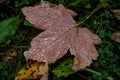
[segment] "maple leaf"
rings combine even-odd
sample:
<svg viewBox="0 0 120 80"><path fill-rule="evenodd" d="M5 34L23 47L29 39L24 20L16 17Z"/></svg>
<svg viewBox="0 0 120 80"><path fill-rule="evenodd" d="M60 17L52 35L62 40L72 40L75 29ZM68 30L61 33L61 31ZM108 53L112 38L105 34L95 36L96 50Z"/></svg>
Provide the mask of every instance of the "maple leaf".
<svg viewBox="0 0 120 80"><path fill-rule="evenodd" d="M111 10L116 18L119 20L120 20L120 9L111 9Z"/></svg>
<svg viewBox="0 0 120 80"><path fill-rule="evenodd" d="M37 6L31 7L26 7L22 8L23 13L26 17L26 19L36 26L37 28L45 30L45 31L41 33L32 40L31 44L31 48L26 52L25 53L26 59L30 59L35 60L39 62L46 62L50 64L55 62L57 60L62 57L66 54L69 49L71 53L71 54L75 56L75 60L78 62L75 61L74 65L73 66L73 70L77 71L78 70L85 68L91 64L92 62L92 60L96 60L98 56L97 50L95 49L94 44L99 44L102 42L100 38L95 34L92 33L89 29L85 28L78 28L78 26L76 26L76 22L73 18L73 13L67 9L62 5L48 6L48 3L47 6L35 5Z"/></svg>
<svg viewBox="0 0 120 80"><path fill-rule="evenodd" d="M120 32L116 32L114 33L113 33L111 37L110 38L110 39L115 41L119 43L120 43Z"/></svg>

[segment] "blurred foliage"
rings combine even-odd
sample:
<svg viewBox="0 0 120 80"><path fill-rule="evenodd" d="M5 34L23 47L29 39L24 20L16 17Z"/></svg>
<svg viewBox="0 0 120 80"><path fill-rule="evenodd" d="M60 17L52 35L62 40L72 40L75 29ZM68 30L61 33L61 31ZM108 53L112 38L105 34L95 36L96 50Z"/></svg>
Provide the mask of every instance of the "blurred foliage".
<svg viewBox="0 0 120 80"><path fill-rule="evenodd" d="M72 67L73 61L73 57L69 57L65 59L62 59L59 64L54 67L52 71L57 77L67 77L69 75L74 73L74 72L71 67Z"/></svg>
<svg viewBox="0 0 120 80"><path fill-rule="evenodd" d="M0 43L8 42L9 39L14 35L17 30L19 25L20 25L21 21L18 17L13 17L8 19L7 19L1 22L0 23Z"/></svg>
<svg viewBox="0 0 120 80"><path fill-rule="evenodd" d="M86 27L90 29L93 32L99 35L103 42L102 44L98 45L96 45L99 55L98 60L93 62L93 63L89 68L97 72L92 72L89 70L81 70L77 72L72 72L71 68L73 63L72 64L73 59L69 58L68 54L68 58L64 57L58 61L56 63L54 66L50 66L50 73L49 80L72 80L70 79L79 80L105 80L103 79L113 80L111 77L115 78L115 80L119 80L120 78L120 43L115 42L109 39L114 32L118 32L120 31L120 27L119 20L116 19L111 11L111 9L120 9L120 4L119 0L47 0L55 4L62 4L68 8L73 10L78 14L75 18L75 19L78 23L86 19L81 25L80 23L80 27ZM14 32L9 39L5 40L6 41L11 40L10 42L0 43L0 54L11 48L17 51L18 54L13 58L15 58L14 60L16 61L5 61L1 59L2 56L0 56L0 76L0 80L13 80L17 72L24 67L25 63L25 59L23 55L23 52L28 49L29 49L30 45L30 42L34 36L35 36L41 31L29 26L34 26L31 24L23 19L20 24L18 28L18 25L14 25L14 27L17 27L17 29L13 30ZM24 18L20 9L25 6L33 5L37 4L41 3L39 1L41 0L4 0L4 2L0 4L0 30L2 31L6 30L1 28L2 24L1 24L4 20L8 20L8 18L16 17L18 16L22 18L20 19ZM102 7L103 8L101 8L95 12L87 19L87 18L98 5ZM13 24L8 25L11 26L12 30ZM8 24L7 21L3 24ZM70 65L65 66L66 63ZM0 35L0 39L2 39L1 37ZM8 26L3 27L4 28Z"/></svg>

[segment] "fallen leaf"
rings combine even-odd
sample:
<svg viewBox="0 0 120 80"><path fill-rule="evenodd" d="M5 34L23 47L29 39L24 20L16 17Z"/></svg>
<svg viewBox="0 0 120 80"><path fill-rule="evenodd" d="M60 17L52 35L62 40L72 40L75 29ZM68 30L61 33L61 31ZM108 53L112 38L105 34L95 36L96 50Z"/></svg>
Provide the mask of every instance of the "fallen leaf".
<svg viewBox="0 0 120 80"><path fill-rule="evenodd" d="M0 43L4 43L11 39L13 35L14 35L18 28L18 27L20 24L22 20L17 17L11 17L13 18L6 19L1 22L0 23Z"/></svg>
<svg viewBox="0 0 120 80"><path fill-rule="evenodd" d="M29 22L30 21L25 20L24 23L25 26L28 26L33 27L34 25Z"/></svg>
<svg viewBox="0 0 120 80"><path fill-rule="evenodd" d="M18 54L17 53L15 49L11 49L7 50L5 52L1 52L0 55L0 56L2 60L2 61L7 62L9 61L12 62L16 61L14 57Z"/></svg>
<svg viewBox="0 0 120 80"><path fill-rule="evenodd" d="M117 32L113 33L113 34L110 38L110 39L120 43L120 32Z"/></svg>
<svg viewBox="0 0 120 80"><path fill-rule="evenodd" d="M111 10L117 19L120 20L120 9L113 9Z"/></svg>
<svg viewBox="0 0 120 80"><path fill-rule="evenodd" d="M76 56L74 59L74 64L78 64L79 62L79 60Z"/></svg>
<svg viewBox="0 0 120 80"><path fill-rule="evenodd" d="M73 61L73 57L67 57L69 58L62 59L58 65L57 63L57 67L56 65L52 71L57 77L66 77L71 74L75 73L76 72L72 70Z"/></svg>
<svg viewBox="0 0 120 80"><path fill-rule="evenodd" d="M33 7L26 7L22 8L22 11L28 21L35 25L37 28L45 30L45 31L41 33L32 40L31 44L31 48L27 51L26 50L24 54L27 60L31 59L36 61L39 62L44 62L49 64L53 63L57 60L64 56L67 52L69 49L71 53L71 54L75 56L73 67L72 67L74 71L79 71L77 70L83 69L90 65L92 62L92 60L96 60L98 56L97 50L95 49L94 44L99 44L102 42L100 38L95 34L92 33L89 29L85 28L78 28L80 27L76 26L76 22L73 18L73 11L72 13L62 5L50 6L48 3L46 7L45 3L43 7L43 5L37 5Z"/></svg>
<svg viewBox="0 0 120 80"><path fill-rule="evenodd" d="M0 0L0 4L4 2L4 0Z"/></svg>
<svg viewBox="0 0 120 80"><path fill-rule="evenodd" d="M46 80L48 80L43 78L46 77L44 78L48 77L47 73L48 75L47 71L48 73L48 68L47 64L43 62L39 62L31 60L28 60L27 64L28 63L27 65L24 69L20 70L18 74L15 79L16 80L33 80L37 79Z"/></svg>

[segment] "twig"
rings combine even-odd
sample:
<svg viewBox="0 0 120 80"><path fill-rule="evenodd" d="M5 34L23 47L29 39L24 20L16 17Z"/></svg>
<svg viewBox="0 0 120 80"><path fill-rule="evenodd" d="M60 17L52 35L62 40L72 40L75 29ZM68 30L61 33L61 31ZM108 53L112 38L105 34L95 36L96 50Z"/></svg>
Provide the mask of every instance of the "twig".
<svg viewBox="0 0 120 80"><path fill-rule="evenodd" d="M78 25L82 24L87 20L97 11L103 7L99 4L98 4L96 8L82 21L77 23L76 26L80 26Z"/></svg>
<svg viewBox="0 0 120 80"><path fill-rule="evenodd" d="M108 80L115 80L113 77L109 76L105 76L101 73L91 69L88 68L84 70L87 71L97 75L102 77Z"/></svg>

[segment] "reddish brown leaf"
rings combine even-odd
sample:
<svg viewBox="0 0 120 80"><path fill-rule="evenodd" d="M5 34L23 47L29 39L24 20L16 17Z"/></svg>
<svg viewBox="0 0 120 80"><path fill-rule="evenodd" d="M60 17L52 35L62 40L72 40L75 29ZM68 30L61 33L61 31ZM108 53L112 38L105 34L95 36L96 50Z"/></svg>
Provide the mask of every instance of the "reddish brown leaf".
<svg viewBox="0 0 120 80"><path fill-rule="evenodd" d="M0 0L0 4L4 2L4 0Z"/></svg>
<svg viewBox="0 0 120 80"><path fill-rule="evenodd" d="M117 32L113 33L113 34L110 39L120 43L120 32Z"/></svg>
<svg viewBox="0 0 120 80"><path fill-rule="evenodd" d="M119 20L120 20L120 9L114 9L110 10L112 11L115 17Z"/></svg>
<svg viewBox="0 0 120 80"><path fill-rule="evenodd" d="M37 28L45 30L45 31L41 33L32 40L31 44L31 48L26 52L28 54L25 54L27 59L31 59L35 60L39 62L44 62L53 63L60 58L66 54L69 49L71 53L71 54L75 56L78 60L77 65L76 62L73 66L74 71L75 70L79 70L80 69L85 68L91 64L92 60L96 60L98 56L97 51L94 46L93 44L97 44L101 43L101 39L96 35L86 28L80 28L76 27L76 23L72 16L73 14L67 9L64 6L60 5L54 7L48 6L49 7L44 7L40 5L38 5L34 7L26 7L22 9L23 13L26 17L27 20L29 21L37 27Z"/></svg>
<svg viewBox="0 0 120 80"><path fill-rule="evenodd" d="M65 7L61 5L54 7L41 7L41 5L38 5L34 7L26 7L22 9L22 10L24 14L25 16L26 14L26 19L36 26L36 27L44 30L50 29L54 29L61 30L59 29L63 30L67 28L67 29L70 28L70 27L75 25L75 21L73 19L71 15L72 15L74 14L69 12L71 11L68 11Z"/></svg>

